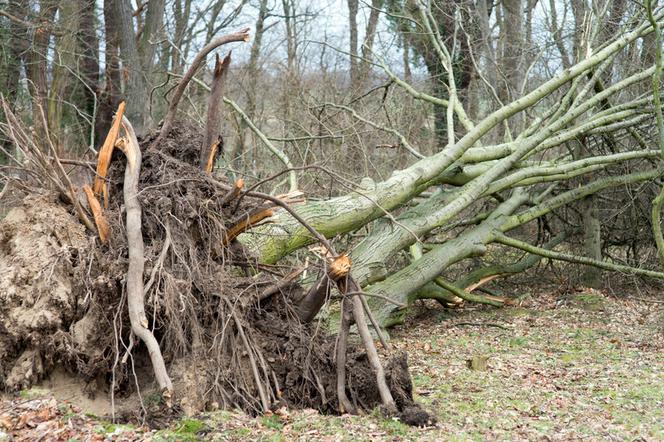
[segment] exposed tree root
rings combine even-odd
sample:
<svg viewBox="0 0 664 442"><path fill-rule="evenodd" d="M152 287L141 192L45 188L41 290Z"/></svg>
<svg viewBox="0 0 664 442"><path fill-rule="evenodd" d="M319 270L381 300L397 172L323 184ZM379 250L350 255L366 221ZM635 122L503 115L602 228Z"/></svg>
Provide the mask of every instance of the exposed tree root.
<svg viewBox="0 0 664 442"><path fill-rule="evenodd" d="M352 317L352 309L349 299L343 299L341 306L342 313L341 316L341 324L338 337L336 359L336 371L337 379L336 386L340 412L356 413L356 409L347 397L346 390L346 357L348 345L348 339Z"/></svg>
<svg viewBox="0 0 664 442"><path fill-rule="evenodd" d="M144 309L144 287L143 282L144 260L144 248L142 232L142 224L141 207L137 195L142 156L133 128L126 118L122 116L122 124L127 136L124 146L124 152L127 159L127 163L124 184L124 196L126 215L126 227L129 261L129 267L127 273L127 300L132 332L144 342L148 350L154 371L155 378L168 404L172 400L173 386L167 371L159 344L148 327L149 324Z"/></svg>

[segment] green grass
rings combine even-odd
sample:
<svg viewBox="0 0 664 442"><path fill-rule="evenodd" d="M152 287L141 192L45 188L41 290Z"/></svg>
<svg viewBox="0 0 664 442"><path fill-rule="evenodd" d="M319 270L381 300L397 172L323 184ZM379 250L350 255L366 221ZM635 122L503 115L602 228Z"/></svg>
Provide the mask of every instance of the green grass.
<svg viewBox="0 0 664 442"><path fill-rule="evenodd" d="M661 412L664 401L664 340L652 330L650 320L657 313L645 306L621 301L592 292L579 294L570 302L560 305L555 298L545 302L539 297L532 297L539 304L529 307L444 311L428 316L425 322L410 322L394 331L392 342L395 350L407 350L416 400L437 418L438 426L422 429L410 427L377 411L358 416L321 415L311 410L289 410L259 417L251 417L237 411L216 411L194 418L182 419L154 435L154 441L243 440L285 441L296 440L388 441L487 440L541 440L545 439L584 440L664 440L664 423ZM466 366L466 360L479 355L489 356L487 371L473 371ZM100 421L99 434L115 434L122 428ZM509 329L482 326L454 326L459 322L478 324L497 323ZM21 395L28 398L36 392L25 391ZM586 305L601 305L601 309L589 309Z"/></svg>
<svg viewBox="0 0 664 442"><path fill-rule="evenodd" d="M207 424L201 420L190 418L183 418L178 421L171 429L161 430L155 434L155 441L170 442L190 442L204 440L201 434L203 432L209 428Z"/></svg>

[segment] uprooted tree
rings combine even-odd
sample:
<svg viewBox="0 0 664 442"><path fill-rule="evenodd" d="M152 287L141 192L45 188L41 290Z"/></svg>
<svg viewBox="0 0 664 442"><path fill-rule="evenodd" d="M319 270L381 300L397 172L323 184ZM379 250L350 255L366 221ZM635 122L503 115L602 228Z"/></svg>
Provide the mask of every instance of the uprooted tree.
<svg viewBox="0 0 664 442"><path fill-rule="evenodd" d="M296 167L234 100L222 97L230 56L215 61L204 133L176 120L179 101L206 56L222 44L248 40L247 30L213 40L201 50L175 87L161 128L139 139L120 105L97 158L93 186L78 192L66 166L93 167L88 160L63 159L50 138L45 113L41 108L40 138L35 138L5 102L3 130L22 157L14 160L25 172L8 184L28 195L0 224L0 289L4 294L0 301L0 384L18 389L45 376L53 365L60 362L90 379L107 376L112 394L133 383L139 348L146 348L156 382L168 403L182 397L191 402L266 411L279 402L331 411L353 412L379 405L413 423L424 423L429 418L413 404L405 355L392 355L383 330L397 322L415 299L434 299L446 305L477 302L502 307L508 298L476 292L494 278L522 272L544 258L661 280L664 273L602 252L598 205L619 214L624 206L652 207L651 230L664 257L660 225L661 195L652 201L664 169L664 150L660 95L661 59L660 24L664 15L649 3L630 17L612 40L595 45L589 36L576 60L542 83L474 122L465 111L455 79L456 31L442 27L428 3L407 4L410 19L427 39L430 60L444 75L444 96L428 95L405 81L376 56L390 82L436 110L437 136L446 135L446 144L428 156L397 129L374 122L349 105L322 103L319 112L345 113L355 121L388 134L416 160L383 181L364 180L358 186L341 180L347 194L311 202L298 189L297 169L339 177L319 165ZM214 165L224 145L217 122L224 102L287 169L247 188L244 179L230 181L214 173ZM652 65L608 75L616 58L654 33L658 51ZM288 173L290 193L275 197L255 189ZM524 251L521 260L494 262L496 246ZM315 243L306 270L291 254ZM339 317L330 314L326 326L320 312L329 305L338 305ZM498 127L505 141L495 144L485 142ZM363 230L357 243L342 237ZM618 188L624 191L602 201L601 196ZM473 260L473 267L459 271L457 264ZM533 223L539 227L538 240L531 241ZM583 237L584 251L573 245ZM339 330L330 336L327 324Z"/></svg>

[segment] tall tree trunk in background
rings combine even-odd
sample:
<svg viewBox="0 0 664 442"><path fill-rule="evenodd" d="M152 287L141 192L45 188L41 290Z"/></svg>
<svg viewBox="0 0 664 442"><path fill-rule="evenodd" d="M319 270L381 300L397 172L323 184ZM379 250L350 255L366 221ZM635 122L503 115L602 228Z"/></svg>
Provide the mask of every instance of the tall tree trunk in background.
<svg viewBox="0 0 664 442"><path fill-rule="evenodd" d="M503 78L498 80L498 95L503 103L507 103L513 101L518 96L524 75L522 63L523 39L523 0L502 0L502 21L500 30L502 47L502 51L500 63ZM521 124L517 116L509 121L511 132L519 130Z"/></svg>
<svg viewBox="0 0 664 442"><path fill-rule="evenodd" d="M296 3L292 0L282 0L283 9L285 18L284 21L286 33L287 55L286 87L284 92L285 118L286 123L284 129L284 136L290 136L290 122L292 122L293 108L293 95L297 94L296 90L297 86L297 51L296 28L297 22Z"/></svg>
<svg viewBox="0 0 664 442"><path fill-rule="evenodd" d="M598 210L595 196L589 196L581 202L585 256L600 261L602 260L601 237L601 224L598 215ZM584 271L582 278L585 285L589 287L598 287L600 284L601 270L594 267L587 267Z"/></svg>
<svg viewBox="0 0 664 442"><path fill-rule="evenodd" d="M539 0L526 0L524 15L524 37L523 44L524 42L522 65L522 69L527 70L538 54L532 49L536 46L533 43L533 19L535 12L534 10ZM524 82L528 81L524 73L523 82L519 87L523 89L524 93L527 92L528 88L524 86ZM517 92L521 95L521 89Z"/></svg>
<svg viewBox="0 0 664 442"><path fill-rule="evenodd" d="M99 41L97 35L95 24L96 11L96 0L77 0L81 15L79 35L79 40L82 47L81 73L84 84L82 104L82 108L86 113L92 117L99 109L98 97L100 93L99 79L100 75L99 71L100 67L99 58ZM95 130L96 124L96 117L92 122L91 130ZM95 140L99 139L95 132Z"/></svg>
<svg viewBox="0 0 664 442"><path fill-rule="evenodd" d="M170 64L172 72L179 74L182 72L184 64L183 54L181 52L184 48L183 44L189 25L189 19L191 11L192 0L185 0L184 2L180 1L175 1L173 4L173 10L175 25L173 40L173 47L171 47L171 60Z"/></svg>
<svg viewBox="0 0 664 442"><path fill-rule="evenodd" d="M586 34L586 22L589 18L588 13L590 12L589 7L586 2L586 0L572 0L570 1L574 23L574 31L572 35L573 43L573 57L575 61L585 58L585 50L587 49Z"/></svg>
<svg viewBox="0 0 664 442"><path fill-rule="evenodd" d="M21 38L25 30L15 22L3 17L0 20L0 43L5 50L0 51L0 91L5 97L10 107L10 110L14 111L18 88L21 68L21 53L27 48L27 41ZM9 141L0 136L0 145L3 149L0 153L0 164L4 164L7 159L4 151L9 152L13 154L13 144ZM14 16L19 16L20 12L15 5L13 1L7 7L8 12ZM1 108L0 108L0 121L7 121Z"/></svg>
<svg viewBox="0 0 664 442"><path fill-rule="evenodd" d="M103 5L104 17L105 50L104 59L104 90L100 97L100 107L95 130L96 132L96 139L99 140L108 132L112 119L113 114L117 108L121 100L121 81L119 49L118 27L113 5L113 1L105 1Z"/></svg>
<svg viewBox="0 0 664 442"><path fill-rule="evenodd" d="M142 134L151 126L152 121L147 104L149 100L148 80L144 73L145 68L142 64L142 58L138 48L132 17L132 10L128 0L104 0L112 6L108 9L114 16L112 20L117 26L117 33L122 63L122 74L125 80L125 88L123 96L127 104L126 109L126 116L132 123L137 133ZM143 56L150 52L143 50Z"/></svg>
<svg viewBox="0 0 664 442"><path fill-rule="evenodd" d="M487 0L478 0L476 12L479 30L481 36L485 69L485 73L488 83L495 86L497 83L496 68L497 64L496 55L492 39L490 20L493 8L493 4L489 5Z"/></svg>
<svg viewBox="0 0 664 442"><path fill-rule="evenodd" d="M165 9L165 0L149 0L145 17L145 23L143 27L138 48L139 55L141 59L141 66L143 67L144 77L148 80L148 86L154 70L155 56L158 42L162 33L162 29Z"/></svg>
<svg viewBox="0 0 664 442"><path fill-rule="evenodd" d="M50 27L54 20L58 7L55 1L44 0L39 2L39 11L36 20L40 25L34 29L34 34L30 36L30 30L26 29L21 32L27 42L31 42L22 55L27 77L29 90L33 99L32 115L36 141L40 143L45 140L47 128L44 124L44 117L47 111L48 105L47 57L48 45L51 35ZM23 4L18 11L21 17L28 17L30 12L26 9L27 5Z"/></svg>
<svg viewBox="0 0 664 442"><path fill-rule="evenodd" d="M627 9L627 0L613 0L610 7L608 16L601 26L593 44L593 49L608 41L619 32L620 26ZM612 66L608 68L603 76L603 81L605 84L609 84L612 70ZM654 33L650 33L646 38L654 36ZM654 58L652 61L654 65Z"/></svg>
<svg viewBox="0 0 664 442"><path fill-rule="evenodd" d="M461 24L457 19L460 13L464 19L463 28L469 32L473 40L479 39L479 26L467 19L475 13L475 3L468 0L458 0L438 3L430 10L437 24L440 36L453 58L452 63L457 95L460 102L464 103L467 98L468 89L474 72L473 62L469 54L469 43L467 38L462 37ZM449 95L447 89L447 73L442 64L428 37L420 25L411 32L403 32L410 39L410 46L423 60L431 79L433 95L446 99ZM439 150L447 144L447 109L443 106L433 106L433 112L436 138ZM413 1L407 1L404 10L393 12L411 17L416 21L420 20L417 4ZM457 32L456 47L453 47L455 29ZM401 23L402 30L407 24Z"/></svg>
<svg viewBox="0 0 664 442"><path fill-rule="evenodd" d="M258 15L255 26L254 36L251 47L249 60L246 67L247 89L247 104L246 113L251 119L255 121L257 114L257 91L258 79L260 75L259 66L258 66L265 27L265 22L268 12L268 0L260 0ZM244 155L248 150L247 145L252 136L251 128L245 127L239 133L240 140L234 145L236 146L231 153L230 158L236 170L241 170Z"/></svg>
<svg viewBox="0 0 664 442"><path fill-rule="evenodd" d="M549 0L550 16L550 24L552 38L560 54L563 67L566 69L572 65L573 61L568 52L562 31L562 26L558 22L556 0Z"/></svg>
<svg viewBox="0 0 664 442"><path fill-rule="evenodd" d="M412 83L412 75L410 63L410 46L408 38L402 34L401 41L402 39L403 51L402 55L403 59L404 79L407 83Z"/></svg>
<svg viewBox="0 0 664 442"><path fill-rule="evenodd" d="M80 28L80 15L75 0L64 0L59 2L59 10L57 27L66 31L56 36L52 67L52 75L50 87L48 91L48 99L47 118L51 139L58 149L65 142L63 130L63 116L66 104L72 102L71 92L75 82L80 81L74 76L82 74L76 71L73 76L70 70L75 69L78 51L77 38L77 32Z"/></svg>
<svg viewBox="0 0 664 442"><path fill-rule="evenodd" d="M583 244L584 256L598 260L602 260L601 235L601 225L598 213L597 200L594 195L590 195L579 201L579 209L581 213L581 218L583 233ZM600 269L593 267L585 267L581 276L581 280L587 287L598 287L600 283L601 272ZM583 137L572 142L572 151L575 159L579 159L592 154L587 147L586 139ZM580 178L581 185L587 184L593 179L593 175L589 174Z"/></svg>
<svg viewBox="0 0 664 442"><path fill-rule="evenodd" d="M256 116L257 106L257 84L259 72L258 65L264 32L265 25L265 21L268 11L268 0L260 0L258 17L256 21L253 41L250 51L250 55L246 70L248 83L247 92L247 115L252 119Z"/></svg>
<svg viewBox="0 0 664 442"><path fill-rule="evenodd" d="M358 37L357 16L359 8L359 0L348 0L349 18L350 48L349 47L350 57L350 67L351 89L355 91L357 84L359 75L357 55L358 57Z"/></svg>
<svg viewBox="0 0 664 442"><path fill-rule="evenodd" d="M369 61L373 59L373 48L378 24L380 16L380 12L383 6L383 0L372 0L370 13L366 28L365 37L362 49L362 55L363 59L360 63L359 68L359 80L361 84L367 80L370 67Z"/></svg>

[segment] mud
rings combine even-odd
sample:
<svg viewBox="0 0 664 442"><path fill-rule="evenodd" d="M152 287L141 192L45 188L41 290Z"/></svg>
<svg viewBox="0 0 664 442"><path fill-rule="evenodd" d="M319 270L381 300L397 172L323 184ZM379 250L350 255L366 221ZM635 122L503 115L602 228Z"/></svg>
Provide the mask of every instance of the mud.
<svg viewBox="0 0 664 442"><path fill-rule="evenodd" d="M145 245L145 302L150 326L161 345L177 394L175 412L192 414L207 408L240 408L251 413L261 412L261 389L271 406L314 408L327 413L337 412L335 353L336 337L327 333L324 323L301 324L295 314L293 300L301 298L303 289L295 284L260 302L259 294L288 270L262 267L237 244L221 247L225 229L264 203L245 199L239 207L219 203L226 192L196 168L201 137L198 129L179 124L157 151L144 151L139 193L143 214L143 237ZM130 396L140 384L149 389L151 373L142 343L132 343L124 291L127 260L122 190L125 160L120 152L115 152L109 173L110 206L104 211L111 227L110 241L104 245L82 226L66 204L49 194L27 196L0 224L0 388L12 392L35 384L60 367L87 385L90 394L113 395L118 398ZM369 410L381 404L374 376L361 345L351 342L347 361L348 395L359 409ZM406 354L385 356L387 378L403 420L416 426L429 423L429 415L414 404ZM142 147L150 144L151 139L141 140Z"/></svg>

